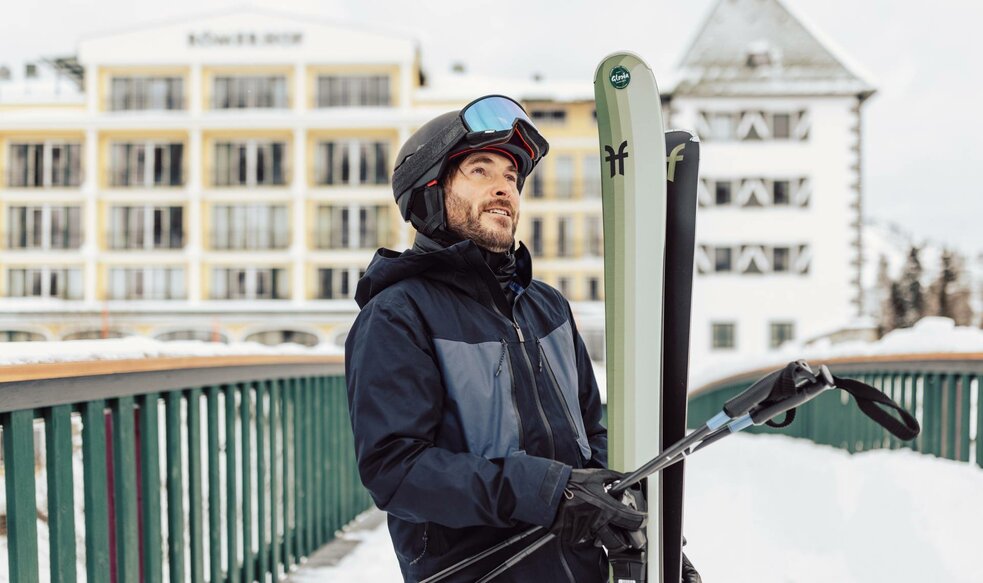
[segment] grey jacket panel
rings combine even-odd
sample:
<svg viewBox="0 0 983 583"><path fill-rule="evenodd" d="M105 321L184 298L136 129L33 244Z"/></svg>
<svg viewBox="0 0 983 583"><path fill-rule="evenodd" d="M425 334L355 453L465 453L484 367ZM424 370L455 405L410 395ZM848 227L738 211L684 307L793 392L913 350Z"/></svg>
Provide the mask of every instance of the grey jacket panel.
<svg viewBox="0 0 983 583"><path fill-rule="evenodd" d="M520 446L519 423L512 392L513 377L506 345L500 342L471 343L433 338L441 372L447 392L448 405L460 420L469 451L487 459L504 458L517 452Z"/></svg>
<svg viewBox="0 0 983 583"><path fill-rule="evenodd" d="M577 443L585 460L591 460L591 450L583 419L578 392L579 383L577 362L573 334L570 322L566 321L539 341L541 345L548 368L548 373L552 375L559 387L565 404L576 429L577 435Z"/></svg>

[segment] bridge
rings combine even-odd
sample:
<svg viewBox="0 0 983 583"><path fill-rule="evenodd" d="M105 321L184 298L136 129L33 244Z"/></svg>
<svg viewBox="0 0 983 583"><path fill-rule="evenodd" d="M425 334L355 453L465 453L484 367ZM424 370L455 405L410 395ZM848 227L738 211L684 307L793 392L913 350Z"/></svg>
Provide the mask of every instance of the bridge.
<svg viewBox="0 0 983 583"><path fill-rule="evenodd" d="M355 472L340 355L281 355L167 357L0 366L0 428L2 432L7 568L0 580L36 583L48 574L52 583L86 581L219 583L275 581L329 542L371 503ZM800 409L796 422L782 432L852 451L909 447L919 452L983 466L983 353L897 355L826 360L835 374L857 378L880 388L917 417L924 430L915 443L900 443L867 418L839 392L827 393ZM698 387L690 398L690 426L707 420L727 398L741 391L766 370L745 372Z"/></svg>

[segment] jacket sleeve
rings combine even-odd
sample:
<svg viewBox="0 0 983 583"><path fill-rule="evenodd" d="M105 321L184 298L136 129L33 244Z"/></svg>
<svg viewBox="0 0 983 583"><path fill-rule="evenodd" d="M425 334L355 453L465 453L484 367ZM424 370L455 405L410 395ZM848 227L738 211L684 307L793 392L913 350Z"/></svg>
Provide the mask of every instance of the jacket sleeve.
<svg viewBox="0 0 983 583"><path fill-rule="evenodd" d="M433 445L443 414L445 393L433 345L422 322L410 302L396 302L379 295L363 308L346 340L346 378L357 465L362 481L378 507L401 519L418 523L429 521L453 528L482 525L505 527L519 522L550 526L572 468L560 462L523 454L492 460L467 452L453 452Z"/></svg>
<svg viewBox="0 0 983 583"><path fill-rule="evenodd" d="M577 328L571 311L569 316L572 326L579 383L578 392L582 416L592 455L586 466L592 468L607 468L608 453L607 442L607 428L602 424L603 406L592 363L584 342Z"/></svg>

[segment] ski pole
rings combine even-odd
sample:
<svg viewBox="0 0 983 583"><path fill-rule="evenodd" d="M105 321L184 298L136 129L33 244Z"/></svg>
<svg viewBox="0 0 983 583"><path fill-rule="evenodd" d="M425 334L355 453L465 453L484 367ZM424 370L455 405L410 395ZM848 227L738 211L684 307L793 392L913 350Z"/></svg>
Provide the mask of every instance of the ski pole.
<svg viewBox="0 0 983 583"><path fill-rule="evenodd" d="M805 361L796 361L779 370L765 376L739 395L728 401L722 410L702 427L694 431L618 482L608 492L616 498L630 486L653 474L681 461L691 453L687 451L692 447L694 452L733 433L741 431L753 425L761 425L790 410L814 398L822 392L835 387L832 374L824 364L820 368L820 374L816 375ZM486 583L518 563L555 538L555 534L549 533L510 557L476 583ZM530 534L540 526L525 532Z"/></svg>
<svg viewBox="0 0 983 583"><path fill-rule="evenodd" d="M832 388L832 376L824 365L820 369L820 375L816 375L805 361L797 361L784 368L765 375L750 387L727 402L721 411L701 427L675 443L651 460L616 483L610 490L611 495L617 497L637 482L682 460L689 455L725 437L754 425L760 425L783 413L813 398L825 389ZM542 526L535 526L488 549L465 559L422 581L421 583L435 583L544 529ZM480 581L486 581L513 566L556 537L552 533L548 533L502 563Z"/></svg>
<svg viewBox="0 0 983 583"><path fill-rule="evenodd" d="M435 583L493 554L540 531L545 530L543 526L536 526L511 537L494 546L465 559L421 581L420 583Z"/></svg>

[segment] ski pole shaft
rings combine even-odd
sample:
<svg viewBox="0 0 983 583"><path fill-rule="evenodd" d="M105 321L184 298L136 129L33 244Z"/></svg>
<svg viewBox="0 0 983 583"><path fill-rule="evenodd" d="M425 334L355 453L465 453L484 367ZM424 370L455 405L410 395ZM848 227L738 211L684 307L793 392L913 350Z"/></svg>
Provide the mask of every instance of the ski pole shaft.
<svg viewBox="0 0 983 583"><path fill-rule="evenodd" d="M708 425L704 426L688 435L628 475L612 488L611 494L617 496L625 490L653 473L665 461L673 458L690 447L698 443L714 430Z"/></svg>
<svg viewBox="0 0 983 583"><path fill-rule="evenodd" d="M500 565L480 579L475 583L486 583L520 562L537 550L554 539L557 536L552 533L548 533L534 542L518 553L508 559Z"/></svg>
<svg viewBox="0 0 983 583"><path fill-rule="evenodd" d="M542 526L536 526L509 538L496 545L477 554L462 560L439 572L421 581L421 583L435 583L442 580L459 571L474 564L495 553L544 529Z"/></svg>

